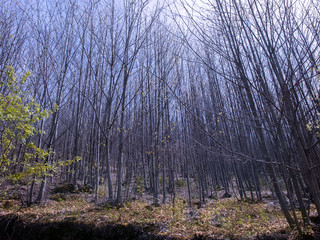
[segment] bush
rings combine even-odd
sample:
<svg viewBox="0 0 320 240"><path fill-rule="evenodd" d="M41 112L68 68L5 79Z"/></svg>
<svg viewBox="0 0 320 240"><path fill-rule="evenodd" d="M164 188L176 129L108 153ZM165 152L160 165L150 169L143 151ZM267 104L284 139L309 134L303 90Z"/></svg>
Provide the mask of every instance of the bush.
<svg viewBox="0 0 320 240"><path fill-rule="evenodd" d="M185 179L178 179L176 182L176 186L179 188L181 188L185 186L186 186L186 182Z"/></svg>
<svg viewBox="0 0 320 240"><path fill-rule="evenodd" d="M37 133L35 126L41 119L49 116L49 112L41 110L39 105L32 98L28 97L26 92L21 90L30 74L29 72L18 79L12 67L8 67L5 74L0 80L0 164L0 178L9 179L16 181L22 178L28 178L28 176L42 176L50 170L52 170L50 165L41 162L40 160L48 157L49 152L35 146L34 142L30 142L30 138ZM24 151L20 158L18 155L19 149L24 149ZM33 161L37 158L37 162Z"/></svg>

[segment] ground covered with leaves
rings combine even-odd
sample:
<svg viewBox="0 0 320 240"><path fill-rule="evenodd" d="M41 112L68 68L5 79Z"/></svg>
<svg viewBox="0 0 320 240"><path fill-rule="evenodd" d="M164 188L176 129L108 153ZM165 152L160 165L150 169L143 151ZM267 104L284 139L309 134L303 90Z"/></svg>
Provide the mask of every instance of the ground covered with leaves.
<svg viewBox="0 0 320 240"><path fill-rule="evenodd" d="M90 202L90 193L58 193L52 195L46 203L40 206L21 207L20 203L16 200L6 200L2 201L0 212L1 217L2 231L12 223L24 224L22 228L27 228L31 226L48 228L48 223L54 226L49 232L61 230L72 226L77 230L72 230L73 234L81 229L80 236L96 236L95 239L101 239L98 234L116 233L117 231L135 233L138 235L123 236L123 239L220 239L298 239L297 231L289 229L288 225L279 207L269 202L257 202L253 203L239 200L233 198L216 200L209 200L200 207L195 202L194 207L190 208L186 200L179 198L172 202L155 207L149 200L134 200L118 205L104 203L97 205ZM305 238L315 239L315 235L312 226L305 228ZM16 228L11 226L11 230L6 230L12 235ZM89 228L86 233L81 233L85 227ZM71 236L71 239L81 239L77 236Z"/></svg>

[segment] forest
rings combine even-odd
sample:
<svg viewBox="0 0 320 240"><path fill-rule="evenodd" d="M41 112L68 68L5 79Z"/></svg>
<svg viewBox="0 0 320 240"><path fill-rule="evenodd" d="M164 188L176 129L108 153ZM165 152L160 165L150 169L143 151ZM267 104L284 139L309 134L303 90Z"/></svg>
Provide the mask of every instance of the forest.
<svg viewBox="0 0 320 240"><path fill-rule="evenodd" d="M320 3L314 0L95 0L0 0L0 236L8 239L320 239L320 43Z"/></svg>

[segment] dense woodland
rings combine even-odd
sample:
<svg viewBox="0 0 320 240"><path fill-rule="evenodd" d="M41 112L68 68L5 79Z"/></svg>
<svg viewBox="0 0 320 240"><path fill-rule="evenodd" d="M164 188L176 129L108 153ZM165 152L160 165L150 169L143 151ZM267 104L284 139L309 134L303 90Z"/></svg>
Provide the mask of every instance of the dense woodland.
<svg viewBox="0 0 320 240"><path fill-rule="evenodd" d="M253 201L262 201L264 191L269 191L277 197L285 218L292 228L301 226L294 209L300 210L304 224L309 224L310 204L320 213L320 122L319 88L320 78L320 6L317 1L271 0L264 1L246 0L160 1L136 0L81 0L33 0L17 1L1 0L0 8L0 183L23 182L28 185L28 191L23 200L27 205L44 202L51 185L58 181L72 183L74 187L87 186L93 189L96 202L124 202L130 199L133 193L148 191L152 195L154 206L177 199L177 184L185 183L189 205L196 198L203 204L209 198L218 197L219 193ZM98 193L102 188L107 194L102 199Z"/></svg>

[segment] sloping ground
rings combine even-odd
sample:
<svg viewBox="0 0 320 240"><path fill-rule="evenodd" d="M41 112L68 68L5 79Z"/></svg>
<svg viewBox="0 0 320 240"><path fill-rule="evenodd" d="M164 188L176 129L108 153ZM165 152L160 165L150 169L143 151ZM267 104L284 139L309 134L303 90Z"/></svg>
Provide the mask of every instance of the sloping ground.
<svg viewBox="0 0 320 240"><path fill-rule="evenodd" d="M21 207L19 200L8 200L2 201L0 211L0 240L30 239L81 239L191 239L259 239L263 240L282 239L298 239L297 231L290 231L286 222L278 206L269 202L262 202L252 203L231 199L209 200L198 209L195 201L193 208L189 208L187 202L183 199L176 199L175 203L165 204L158 207L153 206L149 200L135 200L119 205L108 203L97 205L90 203L91 195L86 193L62 193L53 193L44 205L40 206ZM317 222L311 227L305 228L305 235L303 239L319 239L319 226Z"/></svg>
<svg viewBox="0 0 320 240"><path fill-rule="evenodd" d="M2 240L52 240L63 239L74 240L72 239L83 240L93 239L97 240L110 239L127 240L131 239L144 240L174 240L178 238L160 235L156 235L147 231L151 229L131 225L111 224L100 227L96 227L90 223L89 225L70 221L46 223L26 223L18 219L18 217L13 215L7 215L5 216L0 216L0 235ZM276 233L272 235L257 236L255 239L268 240L274 240L272 239L282 240L287 239L287 234L281 233ZM192 240L199 240L204 239L208 240L212 239L225 239L223 238L213 238L201 236L194 236Z"/></svg>

